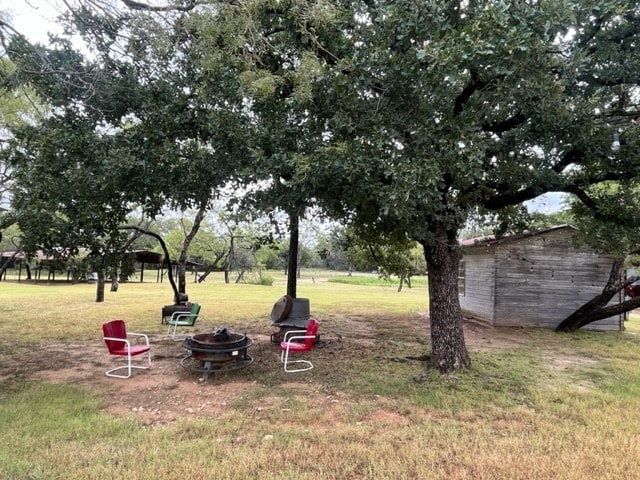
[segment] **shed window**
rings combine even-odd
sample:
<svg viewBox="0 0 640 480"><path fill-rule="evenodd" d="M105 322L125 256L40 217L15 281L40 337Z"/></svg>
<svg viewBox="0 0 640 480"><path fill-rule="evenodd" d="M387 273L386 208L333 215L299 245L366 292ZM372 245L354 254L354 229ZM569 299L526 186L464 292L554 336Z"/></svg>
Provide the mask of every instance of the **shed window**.
<svg viewBox="0 0 640 480"><path fill-rule="evenodd" d="M459 295L463 296L465 295L465 291L466 273L465 262L460 260L459 264L458 275L458 291Z"/></svg>

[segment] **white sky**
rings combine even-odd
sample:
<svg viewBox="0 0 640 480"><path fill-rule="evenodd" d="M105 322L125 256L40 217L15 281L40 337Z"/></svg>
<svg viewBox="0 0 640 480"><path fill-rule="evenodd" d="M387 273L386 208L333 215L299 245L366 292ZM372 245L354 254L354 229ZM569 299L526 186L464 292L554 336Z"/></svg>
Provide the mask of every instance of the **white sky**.
<svg viewBox="0 0 640 480"><path fill-rule="evenodd" d="M525 203L529 211L535 211L543 213L552 213L564 208L563 202L564 202L566 195L562 193L553 192L545 194Z"/></svg>
<svg viewBox="0 0 640 480"><path fill-rule="evenodd" d="M55 19L58 14L65 10L57 0L0 0L0 12L7 13L11 16L10 22L16 30L28 37L31 41L46 44L48 42L47 32L60 33L60 28L55 23Z"/></svg>

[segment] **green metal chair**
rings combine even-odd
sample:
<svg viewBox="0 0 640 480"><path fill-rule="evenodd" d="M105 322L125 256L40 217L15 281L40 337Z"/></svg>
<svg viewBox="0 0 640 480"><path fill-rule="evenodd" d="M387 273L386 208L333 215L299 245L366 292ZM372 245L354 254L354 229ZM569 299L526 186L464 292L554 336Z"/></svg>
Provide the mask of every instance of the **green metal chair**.
<svg viewBox="0 0 640 480"><path fill-rule="evenodd" d="M200 311L201 305L197 303L192 303L190 311L178 311L174 312L168 322L169 326L167 334L175 341L179 341L184 339L187 335L177 336L176 333L178 327L194 327Z"/></svg>

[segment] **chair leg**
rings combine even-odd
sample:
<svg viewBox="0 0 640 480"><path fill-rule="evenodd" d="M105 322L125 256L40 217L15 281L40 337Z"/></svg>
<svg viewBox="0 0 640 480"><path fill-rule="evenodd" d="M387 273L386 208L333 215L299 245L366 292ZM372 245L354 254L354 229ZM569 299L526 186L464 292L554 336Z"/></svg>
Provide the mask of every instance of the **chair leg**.
<svg viewBox="0 0 640 480"><path fill-rule="evenodd" d="M289 349L281 351L281 355L280 358L282 363L284 363L284 371L288 373L298 372L310 370L310 369L314 368L313 364L307 360L289 360ZM288 365L296 363L297 364L303 364L306 366L299 368L288 368Z"/></svg>
<svg viewBox="0 0 640 480"><path fill-rule="evenodd" d="M170 324L168 329L167 334L172 340L177 341L176 336L177 326L175 323L172 325Z"/></svg>
<svg viewBox="0 0 640 480"><path fill-rule="evenodd" d="M151 368L151 354L150 350L146 352L148 361L148 366L136 365L132 365L132 358L130 354L127 355L127 365L124 365L113 368L104 373L106 376L125 379L130 378L133 369L139 369L143 370ZM123 369L127 369L127 375L121 375L112 373Z"/></svg>
<svg viewBox="0 0 640 480"><path fill-rule="evenodd" d="M175 325L170 325L167 334L173 341L180 341L185 339L189 335L184 335L176 336L177 330L177 324L173 324Z"/></svg>

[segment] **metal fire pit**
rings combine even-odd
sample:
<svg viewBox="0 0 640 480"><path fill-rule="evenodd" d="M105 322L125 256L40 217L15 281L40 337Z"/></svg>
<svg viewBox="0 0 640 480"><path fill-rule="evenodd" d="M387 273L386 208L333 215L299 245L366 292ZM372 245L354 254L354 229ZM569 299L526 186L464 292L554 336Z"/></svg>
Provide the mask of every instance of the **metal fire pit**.
<svg viewBox="0 0 640 480"><path fill-rule="evenodd" d="M226 372L244 368L253 363L253 359L248 353L248 349L254 342L244 334L225 332L225 336L219 333L201 334L188 337L183 341L183 347L191 352L180 362L183 367L189 371L202 373L204 380L208 379L209 374L217 372Z"/></svg>

